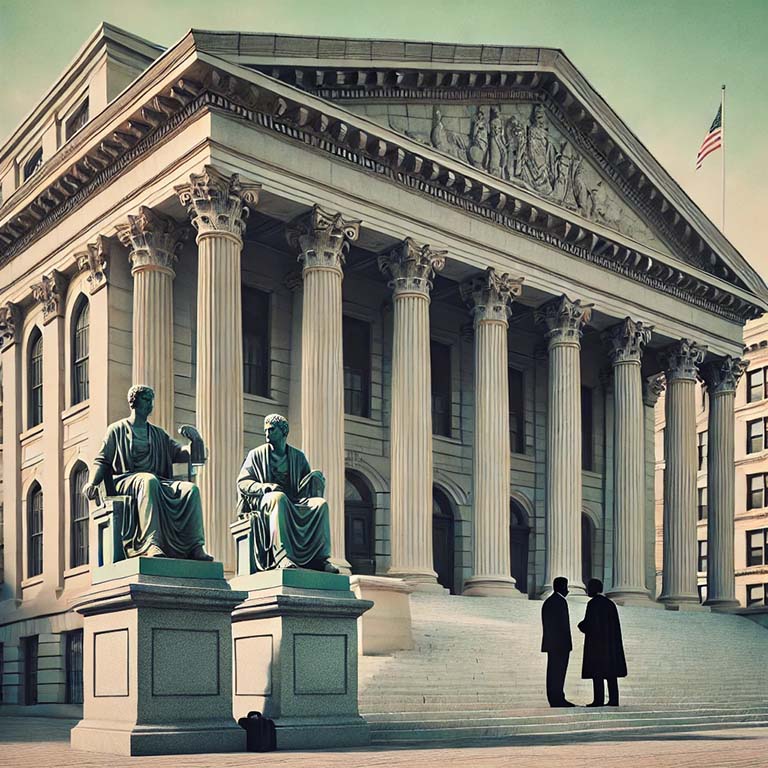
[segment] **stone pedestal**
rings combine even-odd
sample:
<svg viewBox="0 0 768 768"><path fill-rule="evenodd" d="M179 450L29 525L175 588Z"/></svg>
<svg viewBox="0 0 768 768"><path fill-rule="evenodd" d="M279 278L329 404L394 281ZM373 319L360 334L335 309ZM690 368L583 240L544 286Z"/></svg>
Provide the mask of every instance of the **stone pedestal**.
<svg viewBox="0 0 768 768"><path fill-rule="evenodd" d="M356 599L350 590L348 576L295 569L280 569L232 579L237 589L248 589L248 598L232 612L234 675L233 709L236 719L255 709L276 722L277 749L302 749L362 746L369 744L369 726L358 714L357 618L373 605L370 601Z"/></svg>
<svg viewBox="0 0 768 768"><path fill-rule="evenodd" d="M379 257L379 268L391 278L390 284L393 289L394 317L392 363L391 466L391 564L388 575L404 579L417 590L443 592L433 566L432 519L433 482L429 305L432 275L444 267L443 252L434 251L427 245L420 246L408 237L398 248Z"/></svg>
<svg viewBox="0 0 768 768"><path fill-rule="evenodd" d="M350 586L356 598L373 602L373 607L358 619L358 653L364 655L374 655L387 654L397 650L409 650L415 647L413 638L409 595L414 590L401 579L353 574L350 578Z"/></svg>
<svg viewBox="0 0 768 768"><path fill-rule="evenodd" d="M132 558L108 567L94 569L94 586L73 604L73 609L84 616L84 717L71 732L72 749L126 755L150 755L245 751L245 733L232 718L231 695L231 609L247 596L232 590L224 579L221 564L157 558Z"/></svg>
<svg viewBox="0 0 768 768"><path fill-rule="evenodd" d="M331 534L331 560L344 571L349 572L350 567L345 555L344 488L344 377L342 341L342 267L350 242L358 238L359 222L344 219L341 214L328 212L315 205L311 211L292 222L287 231L288 240L303 265L303 297L301 337L301 434L303 449L312 467L322 472L326 479L325 497L328 502Z"/></svg>

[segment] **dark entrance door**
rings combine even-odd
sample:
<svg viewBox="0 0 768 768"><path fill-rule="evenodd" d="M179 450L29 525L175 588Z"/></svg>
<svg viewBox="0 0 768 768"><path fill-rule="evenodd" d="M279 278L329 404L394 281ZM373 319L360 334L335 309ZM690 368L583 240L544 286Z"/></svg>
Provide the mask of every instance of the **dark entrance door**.
<svg viewBox="0 0 768 768"><path fill-rule="evenodd" d="M364 480L355 473L347 471L345 481L345 545L346 557L350 564L353 574L373 575L375 571L374 541L375 537L374 510L372 496Z"/></svg>
<svg viewBox="0 0 768 768"><path fill-rule="evenodd" d="M586 515L582 514L581 528L582 538L581 544L582 550L582 579L585 585L589 579L593 577L593 556L594 528L590 518Z"/></svg>
<svg viewBox="0 0 768 768"><path fill-rule="evenodd" d="M516 502L512 500L510 511L510 555L511 575L516 581L516 588L527 595L528 558L529 540L530 529L526 523L526 516L523 510Z"/></svg>
<svg viewBox="0 0 768 768"><path fill-rule="evenodd" d="M454 593L454 520L451 505L443 493L437 489L433 489L433 566L437 574L437 579L439 584Z"/></svg>

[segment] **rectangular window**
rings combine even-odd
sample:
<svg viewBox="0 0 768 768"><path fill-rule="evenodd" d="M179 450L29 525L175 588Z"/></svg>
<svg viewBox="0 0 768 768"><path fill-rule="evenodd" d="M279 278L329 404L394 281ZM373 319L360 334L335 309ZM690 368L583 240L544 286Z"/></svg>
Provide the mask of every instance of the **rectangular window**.
<svg viewBox="0 0 768 768"><path fill-rule="evenodd" d="M700 573L707 573L707 540L698 540L698 548L697 571Z"/></svg>
<svg viewBox="0 0 768 768"><path fill-rule="evenodd" d="M517 369L509 368L509 412L510 434L510 448L512 453L521 454L525 453L524 408L523 379L523 373Z"/></svg>
<svg viewBox="0 0 768 768"><path fill-rule="evenodd" d="M768 528L760 529L746 531L747 551L747 566L755 566L768 565Z"/></svg>
<svg viewBox="0 0 768 768"><path fill-rule="evenodd" d="M701 471L706 468L708 439L708 434L706 430L705 431L699 432L697 437L698 447L698 470Z"/></svg>
<svg viewBox="0 0 768 768"><path fill-rule="evenodd" d="M592 471L594 466L593 445L593 389L582 385L581 392L582 439L582 470Z"/></svg>
<svg viewBox="0 0 768 768"><path fill-rule="evenodd" d="M747 447L746 449L748 454L755 453L763 450L765 443L765 435L764 418L747 421Z"/></svg>
<svg viewBox="0 0 768 768"><path fill-rule="evenodd" d="M71 550L70 567L74 568L87 564L89 559L89 546L88 535L89 513L88 504L82 492L88 478L88 469L81 465L72 475L71 486Z"/></svg>
<svg viewBox="0 0 768 768"><path fill-rule="evenodd" d="M760 368L747 373L747 403L759 401L765 398L766 368Z"/></svg>
<svg viewBox="0 0 768 768"><path fill-rule="evenodd" d="M760 473L747 476L747 510L756 509L765 507L765 502L766 496L765 492L766 482L766 474Z"/></svg>
<svg viewBox="0 0 768 768"><path fill-rule="evenodd" d="M66 670L66 704L83 704L83 630L76 630L66 633L66 656L65 660Z"/></svg>
<svg viewBox="0 0 768 768"><path fill-rule="evenodd" d="M43 151L40 146L25 164L23 168L23 181L27 180L39 170L43 163Z"/></svg>
<svg viewBox="0 0 768 768"><path fill-rule="evenodd" d="M753 584L751 585L747 585L747 607L750 607L764 605L768 605L768 584Z"/></svg>
<svg viewBox="0 0 768 768"><path fill-rule="evenodd" d="M707 507L707 487L697 489L697 518L699 521L707 519L708 510Z"/></svg>
<svg viewBox="0 0 768 768"><path fill-rule="evenodd" d="M33 705L37 704L38 685L38 636L22 637L23 663L23 679L24 701L24 705Z"/></svg>
<svg viewBox="0 0 768 768"><path fill-rule="evenodd" d="M0 703L4 702L3 701L3 687L4 663L4 647L3 643L0 643Z"/></svg>
<svg viewBox="0 0 768 768"><path fill-rule="evenodd" d="M41 574L43 569L43 494L39 487L29 496L28 525L28 577L33 577Z"/></svg>
<svg viewBox="0 0 768 768"><path fill-rule="evenodd" d="M432 341L430 345L431 363L432 421L433 434L451 437L451 347L447 345Z"/></svg>
<svg viewBox="0 0 768 768"><path fill-rule="evenodd" d="M89 121L89 100L86 98L82 105L78 108L74 114L67 120L65 128L65 140L68 140Z"/></svg>
<svg viewBox="0 0 768 768"><path fill-rule="evenodd" d="M270 397L270 342L270 294L243 284L242 289L243 374L243 388L245 393L266 397Z"/></svg>
<svg viewBox="0 0 768 768"><path fill-rule="evenodd" d="M344 393L344 413L367 418L370 416L371 347L370 340L371 332L369 323L343 315L342 321L343 337Z"/></svg>

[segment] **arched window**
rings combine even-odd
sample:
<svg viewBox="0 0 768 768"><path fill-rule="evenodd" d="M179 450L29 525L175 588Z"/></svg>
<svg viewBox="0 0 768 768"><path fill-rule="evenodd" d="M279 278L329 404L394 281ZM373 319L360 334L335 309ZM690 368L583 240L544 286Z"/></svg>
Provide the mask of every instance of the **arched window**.
<svg viewBox="0 0 768 768"><path fill-rule="evenodd" d="M78 463L71 475L70 485L71 497L71 525L70 532L71 546L70 567L74 568L87 564L89 559L88 530L89 513L87 501L82 493L88 477L88 469L84 464Z"/></svg>
<svg viewBox="0 0 768 768"><path fill-rule="evenodd" d="M454 517L451 505L445 494L437 488L433 488L433 567L437 574L438 583L449 590L453 595L454 591Z"/></svg>
<svg viewBox="0 0 768 768"><path fill-rule="evenodd" d="M350 564L353 574L362 574L373 575L375 571L374 542L375 538L374 515L374 507L371 494L365 482L360 475L354 472L347 472L345 478L345 545L346 557Z"/></svg>
<svg viewBox="0 0 768 768"><path fill-rule="evenodd" d="M35 329L30 339L28 374L29 411L28 420L28 428L33 427L42 423L43 417L43 342L42 335L39 330Z"/></svg>
<svg viewBox="0 0 768 768"><path fill-rule="evenodd" d="M86 298L82 297L79 301L73 317L72 356L72 405L88 400L89 395L89 304Z"/></svg>
<svg viewBox="0 0 768 768"><path fill-rule="evenodd" d="M39 484L34 483L29 493L28 500L27 523L27 548L28 552L27 569L27 577L33 577L42 573L43 567L43 493Z"/></svg>

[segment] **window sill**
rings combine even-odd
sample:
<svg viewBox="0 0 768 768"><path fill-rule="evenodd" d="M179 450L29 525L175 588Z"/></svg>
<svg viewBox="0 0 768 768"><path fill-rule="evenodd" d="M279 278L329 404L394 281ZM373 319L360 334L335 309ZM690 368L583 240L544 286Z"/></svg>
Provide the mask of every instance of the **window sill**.
<svg viewBox="0 0 768 768"><path fill-rule="evenodd" d="M25 443L30 441L42 434L44 426L43 424L39 424L27 430L22 432L19 436L19 440L22 445Z"/></svg>
<svg viewBox="0 0 768 768"><path fill-rule="evenodd" d="M251 402L267 404L272 405L280 405L279 401L269 397L247 393L244 392L243 395L244 399Z"/></svg>
<svg viewBox="0 0 768 768"><path fill-rule="evenodd" d="M22 589L24 589L44 583L44 577L42 574L22 580L20 585Z"/></svg>
<svg viewBox="0 0 768 768"><path fill-rule="evenodd" d="M455 445L463 445L462 441L459 439L442 435L432 434L433 440Z"/></svg>
<svg viewBox="0 0 768 768"><path fill-rule="evenodd" d="M89 410L90 400L85 400L61 412L61 417L62 421L67 422L83 412Z"/></svg>
<svg viewBox="0 0 768 768"><path fill-rule="evenodd" d="M65 580L71 578L85 574L90 571L90 564L86 564L84 565L78 566L64 571L63 576Z"/></svg>
<svg viewBox="0 0 768 768"><path fill-rule="evenodd" d="M351 414L346 414L345 412L344 417L345 421L349 421L370 426L382 427L383 423L379 420L376 420L369 417L363 417Z"/></svg>

